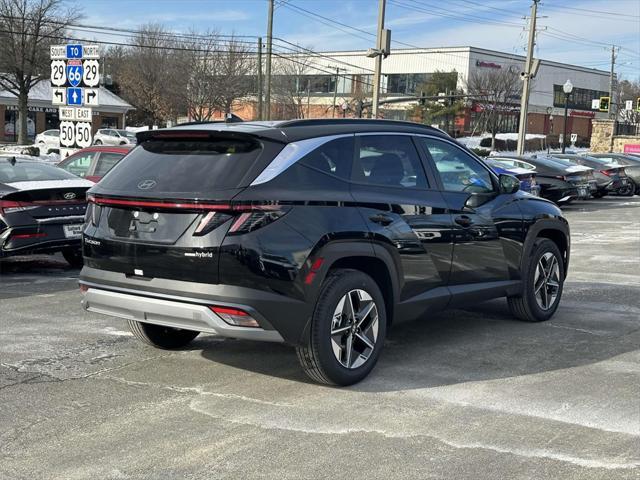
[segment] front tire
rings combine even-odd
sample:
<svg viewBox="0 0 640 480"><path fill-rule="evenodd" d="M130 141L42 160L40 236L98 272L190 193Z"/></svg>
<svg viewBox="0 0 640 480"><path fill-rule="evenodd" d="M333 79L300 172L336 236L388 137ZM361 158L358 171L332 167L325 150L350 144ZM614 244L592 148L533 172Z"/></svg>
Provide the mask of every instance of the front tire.
<svg viewBox="0 0 640 480"><path fill-rule="evenodd" d="M74 268L81 268L83 265L83 259L81 250L77 249L67 249L62 251L62 254L65 260Z"/></svg>
<svg viewBox="0 0 640 480"><path fill-rule="evenodd" d="M523 295L508 298L508 305L513 315L522 320L532 322L546 321L551 318L557 309L562 295L564 280L565 276L563 258L558 246L551 240L544 238L538 238L534 244L527 263L522 273L523 283Z"/></svg>
<svg viewBox="0 0 640 480"><path fill-rule="evenodd" d="M102 145L103 142L100 140L95 140L94 145Z"/></svg>
<svg viewBox="0 0 640 480"><path fill-rule="evenodd" d="M380 355L386 334L387 320L384 299L379 287L372 278L360 271L348 269L340 269L330 273L323 283L312 319L309 337L304 345L296 348L298 358L305 372L312 380L324 384L346 386L362 381L373 369Z"/></svg>
<svg viewBox="0 0 640 480"><path fill-rule="evenodd" d="M149 345L163 349L178 349L184 347L197 337L200 332L169 327L128 320L128 325L131 332L137 339Z"/></svg>

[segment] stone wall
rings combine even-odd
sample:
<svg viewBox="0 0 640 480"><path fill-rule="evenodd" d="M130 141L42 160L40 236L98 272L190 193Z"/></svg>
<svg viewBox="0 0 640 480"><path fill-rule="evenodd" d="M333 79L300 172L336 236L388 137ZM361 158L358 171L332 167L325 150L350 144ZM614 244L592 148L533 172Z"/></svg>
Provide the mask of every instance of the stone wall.
<svg viewBox="0 0 640 480"><path fill-rule="evenodd" d="M592 132L590 150L597 153L603 153L612 152L623 153L625 144L640 144L640 136L614 136L614 124L613 120L605 119L592 120Z"/></svg>

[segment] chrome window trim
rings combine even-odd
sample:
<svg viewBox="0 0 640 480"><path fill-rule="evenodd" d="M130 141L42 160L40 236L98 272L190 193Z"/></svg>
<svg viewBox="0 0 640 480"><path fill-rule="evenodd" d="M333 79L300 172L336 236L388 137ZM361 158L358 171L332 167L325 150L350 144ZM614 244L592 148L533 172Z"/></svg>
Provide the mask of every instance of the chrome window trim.
<svg viewBox="0 0 640 480"><path fill-rule="evenodd" d="M308 154L317 148L333 140L341 138L354 137L353 133L348 134L343 134L310 138L289 143L279 153L249 186L254 186L269 182L275 178Z"/></svg>

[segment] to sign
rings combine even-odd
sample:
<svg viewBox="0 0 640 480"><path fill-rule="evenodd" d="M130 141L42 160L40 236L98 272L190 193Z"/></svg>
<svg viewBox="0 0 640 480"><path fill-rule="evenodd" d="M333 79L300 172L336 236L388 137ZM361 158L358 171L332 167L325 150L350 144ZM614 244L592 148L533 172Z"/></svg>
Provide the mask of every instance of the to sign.
<svg viewBox="0 0 640 480"><path fill-rule="evenodd" d="M91 124L87 122L79 122L75 124L75 141L78 146L83 148L91 145Z"/></svg>
<svg viewBox="0 0 640 480"><path fill-rule="evenodd" d="M66 58L71 59L79 59L83 57L83 48L81 44L69 44L71 45L66 45Z"/></svg>
<svg viewBox="0 0 640 480"><path fill-rule="evenodd" d="M96 60L84 60L83 63L83 77L82 77L84 85L88 87L93 87L98 86L99 82L99 62Z"/></svg>
<svg viewBox="0 0 640 480"><path fill-rule="evenodd" d="M75 133L76 135L74 123L70 121L61 121L60 124L60 144L66 147L70 147L74 146L75 142Z"/></svg>
<svg viewBox="0 0 640 480"><path fill-rule="evenodd" d="M66 70L65 68L67 63L63 60L55 60L51 62L51 83L56 86L65 86L67 79Z"/></svg>

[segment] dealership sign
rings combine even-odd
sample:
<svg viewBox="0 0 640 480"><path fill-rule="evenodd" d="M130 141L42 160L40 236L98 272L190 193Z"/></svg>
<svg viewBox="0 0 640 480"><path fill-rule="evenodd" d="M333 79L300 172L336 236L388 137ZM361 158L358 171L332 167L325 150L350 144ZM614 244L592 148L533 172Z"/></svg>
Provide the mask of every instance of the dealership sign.
<svg viewBox="0 0 640 480"><path fill-rule="evenodd" d="M476 60L476 66L479 67L484 68L501 69L502 67L501 65L493 62L491 62L480 60Z"/></svg>

